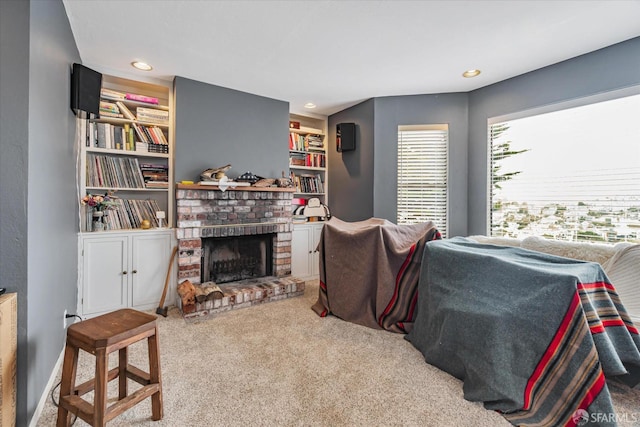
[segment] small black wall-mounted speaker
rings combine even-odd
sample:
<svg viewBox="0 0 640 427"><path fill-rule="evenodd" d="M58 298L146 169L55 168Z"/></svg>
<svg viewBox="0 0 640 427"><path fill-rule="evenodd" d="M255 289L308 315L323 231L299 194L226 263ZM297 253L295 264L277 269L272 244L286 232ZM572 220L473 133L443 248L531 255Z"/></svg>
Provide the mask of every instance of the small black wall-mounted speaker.
<svg viewBox="0 0 640 427"><path fill-rule="evenodd" d="M341 123L336 125L336 147L338 152L353 151L356 147L356 128L355 123Z"/></svg>
<svg viewBox="0 0 640 427"><path fill-rule="evenodd" d="M71 85L71 93L70 106L72 110L77 117L80 111L84 111L89 118L89 114L99 115L100 94L102 81L102 74L80 64L74 63L72 68Z"/></svg>

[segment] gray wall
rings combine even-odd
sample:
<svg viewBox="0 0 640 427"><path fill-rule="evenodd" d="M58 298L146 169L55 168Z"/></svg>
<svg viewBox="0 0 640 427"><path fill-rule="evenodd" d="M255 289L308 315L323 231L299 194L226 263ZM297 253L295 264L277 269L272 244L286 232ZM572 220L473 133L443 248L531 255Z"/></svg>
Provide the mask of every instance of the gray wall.
<svg viewBox="0 0 640 427"><path fill-rule="evenodd" d="M374 216L395 222L397 180L397 125L449 123L450 141L450 205L449 236L487 233L487 119L633 86L640 85L640 37L624 42L467 93L404 96L375 98L344 110L329 117L330 142L335 140L335 123L352 121L358 123L361 133L357 153L347 153L353 158L340 157L330 150L329 176L330 188L329 205L335 215L349 221L359 220ZM374 146L374 154L366 150Z"/></svg>
<svg viewBox="0 0 640 427"><path fill-rule="evenodd" d="M373 190L374 196L374 216L396 222L397 201L397 138L399 125L437 124L449 124L449 223L447 237L467 234L467 125L468 121L467 94L461 93L443 94L385 97L375 99L375 169Z"/></svg>
<svg viewBox="0 0 640 427"><path fill-rule="evenodd" d="M28 155L29 67L29 1L0 1L0 38L2 45L0 52L0 243L0 287L7 288L8 292L18 292L18 361L27 360L27 297L28 293L27 272L27 177ZM24 422L17 425L23 425L26 418L27 374L27 366L23 363L18 363L18 419Z"/></svg>
<svg viewBox="0 0 640 427"><path fill-rule="evenodd" d="M468 214L468 234L485 234L487 230L487 120L494 117L548 105L640 84L640 38L636 38L544 68L474 91L469 94L469 113Z"/></svg>
<svg viewBox="0 0 640 427"><path fill-rule="evenodd" d="M280 178L283 170L288 177L288 128L289 106L286 102L212 85L176 76L175 82L176 110L175 134L176 138L175 159L175 179L178 183L183 180L198 181L199 175L204 169L232 164L232 168L226 174L233 179L247 171L266 178Z"/></svg>
<svg viewBox="0 0 640 427"><path fill-rule="evenodd" d="M1 111L0 139L0 286L18 294L18 370L17 425L27 425L42 395L63 347L65 332L62 327L62 314L65 309L75 313L77 288L77 206L75 186L75 159L73 152L75 122L69 109L70 77L70 64L80 60L62 1L19 1L0 2L2 53L0 64Z"/></svg>
<svg viewBox="0 0 640 427"><path fill-rule="evenodd" d="M358 221L373 217L373 189L374 165L374 100L368 100L329 117L328 122L328 134L326 142L328 153L328 205L332 215L346 221ZM356 123L356 151L338 153L336 149L336 127L337 123Z"/></svg>

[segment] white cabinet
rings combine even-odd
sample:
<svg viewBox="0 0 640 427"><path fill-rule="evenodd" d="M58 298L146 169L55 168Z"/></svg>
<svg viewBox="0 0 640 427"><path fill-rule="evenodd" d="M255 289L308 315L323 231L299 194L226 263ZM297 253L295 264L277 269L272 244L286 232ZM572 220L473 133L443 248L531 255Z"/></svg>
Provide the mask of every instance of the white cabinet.
<svg viewBox="0 0 640 427"><path fill-rule="evenodd" d="M78 311L80 315L89 317L126 307L142 310L148 310L158 307L163 290L172 249L175 244L173 229L163 230L81 234L79 238L80 265ZM172 277L167 296L175 289L175 277Z"/></svg>
<svg viewBox="0 0 640 427"><path fill-rule="evenodd" d="M318 246L324 222L312 222L314 223L293 224L292 241L292 275L296 277L304 279L315 278L319 275L319 255Z"/></svg>

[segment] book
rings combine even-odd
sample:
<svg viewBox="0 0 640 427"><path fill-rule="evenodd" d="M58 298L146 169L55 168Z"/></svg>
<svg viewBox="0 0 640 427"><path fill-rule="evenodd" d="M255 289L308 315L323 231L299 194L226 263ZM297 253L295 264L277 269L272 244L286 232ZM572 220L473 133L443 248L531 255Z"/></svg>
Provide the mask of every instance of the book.
<svg viewBox="0 0 640 427"><path fill-rule="evenodd" d="M100 94L101 98L112 100L124 100L125 98L125 93L120 92L106 88L101 88L101 90Z"/></svg>
<svg viewBox="0 0 640 427"><path fill-rule="evenodd" d="M124 117L130 120L134 120L136 119L134 115L122 101L117 101L116 104L120 111L123 115Z"/></svg>
<svg viewBox="0 0 640 427"><path fill-rule="evenodd" d="M169 112L161 110L142 107L136 107L136 114L137 120L142 121L155 122L163 124L168 124L169 120Z"/></svg>
<svg viewBox="0 0 640 427"><path fill-rule="evenodd" d="M128 93L125 94L125 99L140 102L151 104L157 104L159 103L158 98L142 95Z"/></svg>
<svg viewBox="0 0 640 427"><path fill-rule="evenodd" d="M122 118L124 117L123 114L118 113L114 113L110 111L106 111L100 110L99 114L100 116L100 118Z"/></svg>

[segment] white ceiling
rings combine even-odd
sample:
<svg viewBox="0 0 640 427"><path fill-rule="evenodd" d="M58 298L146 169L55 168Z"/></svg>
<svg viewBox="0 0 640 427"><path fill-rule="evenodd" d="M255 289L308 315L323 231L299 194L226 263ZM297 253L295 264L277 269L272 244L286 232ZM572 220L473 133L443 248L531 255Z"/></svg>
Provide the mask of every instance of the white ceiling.
<svg viewBox="0 0 640 427"><path fill-rule="evenodd" d="M619 42L640 36L640 1L351 1L295 0L283 1L75 0L63 0L83 64L132 78L149 77L168 79L178 76L289 102L293 113L313 112L327 116L371 97L469 91ZM154 70L146 73L134 69L129 65L134 59L153 64ZM472 79L462 78L462 71L473 68L482 69L482 75ZM304 110L303 105L309 101L317 104L316 110Z"/></svg>

